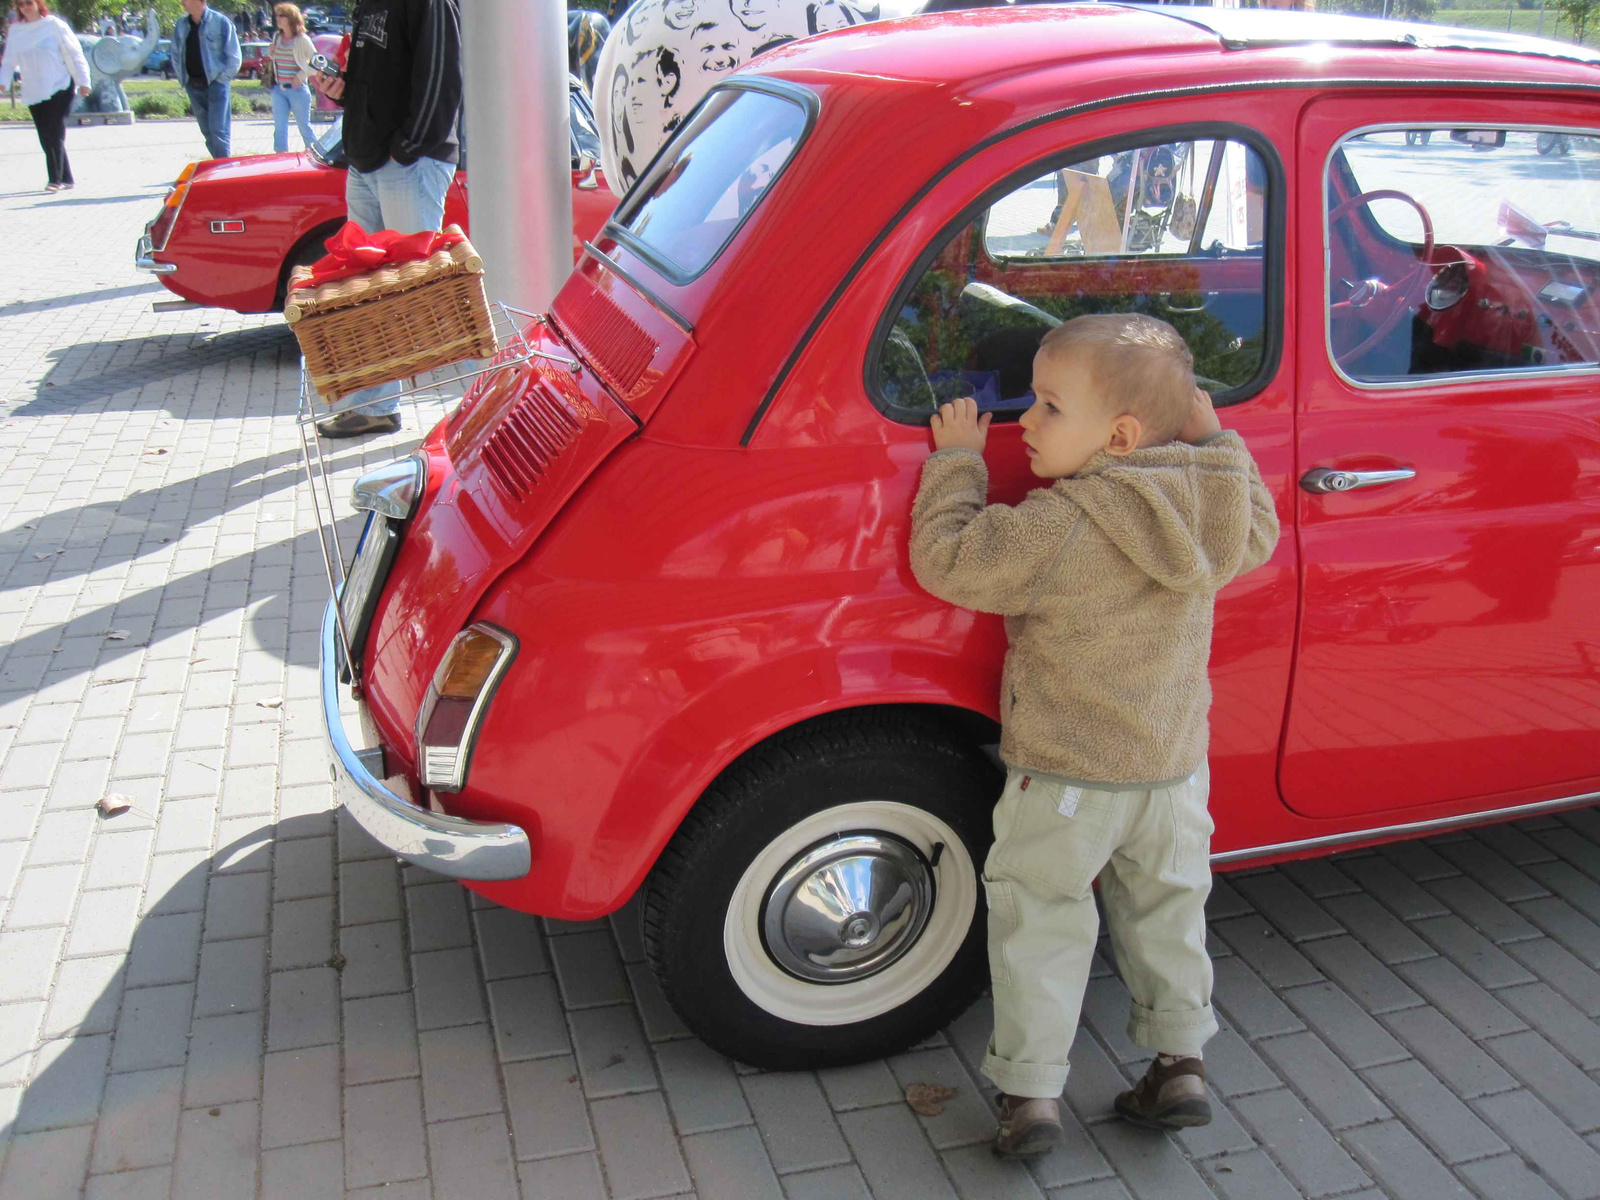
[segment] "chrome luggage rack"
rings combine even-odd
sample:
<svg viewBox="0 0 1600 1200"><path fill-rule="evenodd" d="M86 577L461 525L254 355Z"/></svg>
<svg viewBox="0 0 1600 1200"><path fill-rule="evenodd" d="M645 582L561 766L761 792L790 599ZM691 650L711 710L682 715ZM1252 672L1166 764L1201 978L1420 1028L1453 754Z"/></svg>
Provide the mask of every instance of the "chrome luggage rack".
<svg viewBox="0 0 1600 1200"><path fill-rule="evenodd" d="M527 325L544 321L544 315L493 300L488 307L501 348L492 359L460 363L409 379L401 392L355 404L323 405L310 380L302 357L300 365L297 423L306 480L310 489L318 540L332 598L339 596L359 543L363 524L356 520L342 520L334 501L334 485L348 486L366 470L411 453L434 426L451 412L478 379L490 372L540 358L575 366L572 359L534 349L523 333ZM380 438L338 443L325 449L314 428L316 422L345 411L359 411L386 400L399 400L402 425L400 432ZM353 661L343 612L335 605L338 641L354 685L359 687L359 664ZM357 515L346 501L344 518Z"/></svg>

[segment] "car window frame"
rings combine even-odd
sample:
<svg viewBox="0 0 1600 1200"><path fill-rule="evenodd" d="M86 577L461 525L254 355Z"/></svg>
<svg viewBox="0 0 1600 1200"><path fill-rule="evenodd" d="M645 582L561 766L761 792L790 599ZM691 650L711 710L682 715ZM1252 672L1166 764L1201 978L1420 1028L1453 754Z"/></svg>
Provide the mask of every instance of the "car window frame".
<svg viewBox="0 0 1600 1200"><path fill-rule="evenodd" d="M1331 145L1324 160L1320 182L1319 200L1322 235L1322 277L1319 283L1325 360L1337 379L1346 386L1361 392L1385 392L1466 383L1494 383L1554 376L1564 378L1587 373L1600 375L1600 362L1576 364L1539 364L1488 371L1443 372L1391 380L1360 380L1348 374L1337 361L1332 344L1331 302L1327 286L1332 276L1329 189L1335 162L1346 143L1366 133L1429 130L1435 133L1459 129L1500 129L1510 132L1534 133L1549 132L1600 139L1600 129L1581 133L1573 126L1504 122L1460 122L1416 121L1358 125L1341 134ZM1368 210L1358 215L1371 235L1395 247L1415 249L1418 245L1390 234ZM1351 183L1359 190L1361 185L1345 161L1345 170ZM1600 270L1600 258L1595 259L1596 267Z"/></svg>
<svg viewBox="0 0 1600 1200"><path fill-rule="evenodd" d="M1264 332L1262 360L1251 380L1228 392L1216 407L1234 407L1253 399L1276 378L1282 360L1287 247L1286 235L1287 175L1273 140L1257 129L1234 122L1209 121L1150 126L1133 132L1077 143L1014 170L989 187L940 228L909 267L874 326L862 371L863 387L870 402L885 418L903 425L928 426L933 412L896 405L881 394L877 382L883 351L899 313L920 280L953 236L1006 195L1056 170L1090 158L1171 142L1215 140L1240 141L1259 154L1267 172L1268 188L1262 229ZM996 412L994 422L1013 425L1020 414Z"/></svg>
<svg viewBox="0 0 1600 1200"><path fill-rule="evenodd" d="M602 233L624 246L664 279L679 287L687 286L703 276L715 266L744 229L751 216L760 209L806 146L819 118L821 102L815 91L791 81L763 76L733 77L716 85L691 108L679 128L657 149L632 185L619 201ZM621 224L633 216L642 201L645 185L659 176L665 156L692 125L700 110L715 97L727 91L748 91L759 92L798 104L803 114L803 122L794 147L763 191L761 199L742 215L713 255L697 271L685 272Z"/></svg>

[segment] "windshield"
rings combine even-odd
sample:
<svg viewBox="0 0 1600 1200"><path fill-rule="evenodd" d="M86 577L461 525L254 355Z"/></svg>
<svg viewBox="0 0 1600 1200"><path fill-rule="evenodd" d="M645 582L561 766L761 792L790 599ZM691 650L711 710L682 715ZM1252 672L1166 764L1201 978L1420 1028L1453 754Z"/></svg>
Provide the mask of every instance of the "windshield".
<svg viewBox="0 0 1600 1200"><path fill-rule="evenodd" d="M683 282L701 273L718 256L792 156L807 127L807 112L798 101L746 87L728 87L710 94L627 197L617 221L662 272Z"/></svg>

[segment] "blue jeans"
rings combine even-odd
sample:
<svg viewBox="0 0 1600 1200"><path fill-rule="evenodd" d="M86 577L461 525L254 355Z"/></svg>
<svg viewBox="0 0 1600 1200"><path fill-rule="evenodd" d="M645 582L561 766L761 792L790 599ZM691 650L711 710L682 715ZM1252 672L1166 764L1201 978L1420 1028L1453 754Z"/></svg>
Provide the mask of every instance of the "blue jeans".
<svg viewBox="0 0 1600 1200"><path fill-rule="evenodd" d="M455 165L424 157L406 167L391 159L375 171L364 173L352 167L347 170L346 197L348 218L370 233L383 228L411 234L441 228L446 193L454 177ZM373 416L397 413L400 407L396 396L403 388L396 382L352 393L336 406L337 411L356 407Z"/></svg>
<svg viewBox="0 0 1600 1200"><path fill-rule="evenodd" d="M274 124L274 153L285 153L288 149L288 117L292 112L302 138L303 145L308 146L316 140L310 125L309 117L311 104L310 88L303 83L297 87L288 88L275 84L271 89L271 99Z"/></svg>
<svg viewBox="0 0 1600 1200"><path fill-rule="evenodd" d="M212 158L224 158L230 156L231 134L231 90L229 81L223 80L201 87L190 85L186 87L193 111L204 137L208 153Z"/></svg>

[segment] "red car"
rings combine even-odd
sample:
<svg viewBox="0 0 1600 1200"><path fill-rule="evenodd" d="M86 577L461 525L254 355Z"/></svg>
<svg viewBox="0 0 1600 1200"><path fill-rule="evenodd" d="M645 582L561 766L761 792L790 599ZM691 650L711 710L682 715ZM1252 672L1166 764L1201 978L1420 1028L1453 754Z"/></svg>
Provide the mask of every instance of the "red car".
<svg viewBox="0 0 1600 1200"><path fill-rule="evenodd" d="M187 165L165 198L160 213L148 224L136 247L136 268L156 274L167 288L186 301L248 313L280 311L291 269L322 257L325 242L346 220L342 122L337 122L312 146L303 152L209 160ZM583 239L596 237L617 202L597 170L599 144L588 96L578 80L569 79L575 259L581 252ZM468 227L467 175L459 169L446 197L444 221Z"/></svg>
<svg viewBox="0 0 1600 1200"><path fill-rule="evenodd" d="M997 414L988 449L995 497L1015 502L1033 483L1014 418L1030 404L1030 357L1046 328L1081 312L1138 310L1163 316L1184 333L1226 425L1246 437L1287 531L1270 562L1227 588L1216 610L1212 763L1216 865L1247 866L1595 802L1600 790L1600 194L1574 162L1537 154L1539 132L1595 129L1600 58L1585 49L1485 33L1309 14L1091 4L953 13L836 32L773 51L716 87L654 161L528 336L549 356L488 373L413 455L366 475L353 492L367 531L323 634L323 697L344 805L392 851L510 907L577 921L611 913L641 889L646 952L668 999L704 1041L746 1062L785 1068L875 1058L915 1042L962 1011L986 981L980 877L1001 777L994 762L1003 625L920 591L907 564L909 515L936 403L966 393ZM343 628L368 749L354 749L339 716Z"/></svg>
<svg viewBox="0 0 1600 1200"><path fill-rule="evenodd" d="M241 43L241 64L238 78L252 80L260 78L264 59L270 51L270 42L251 41Z"/></svg>

